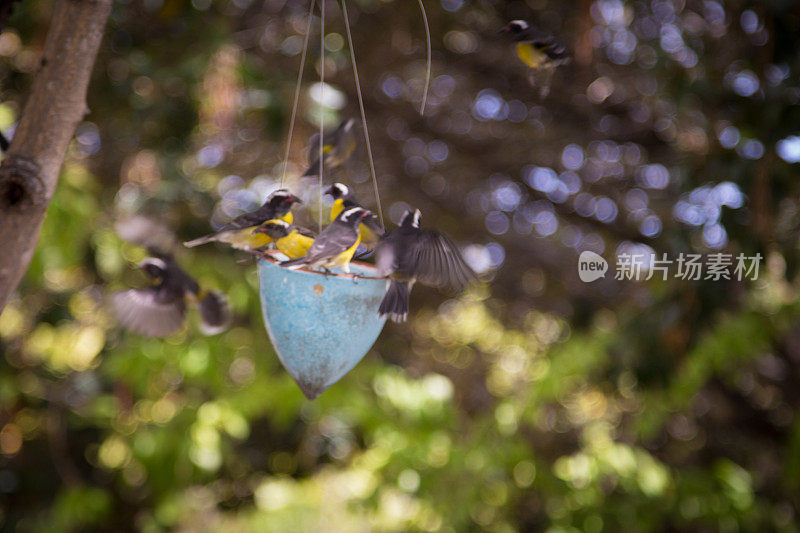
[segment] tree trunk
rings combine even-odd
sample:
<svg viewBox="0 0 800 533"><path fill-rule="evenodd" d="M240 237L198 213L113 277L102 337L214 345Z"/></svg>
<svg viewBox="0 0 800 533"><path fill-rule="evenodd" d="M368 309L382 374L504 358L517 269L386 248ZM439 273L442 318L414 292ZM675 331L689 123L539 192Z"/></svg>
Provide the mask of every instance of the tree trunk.
<svg viewBox="0 0 800 533"><path fill-rule="evenodd" d="M36 77L9 150L0 165L0 313L26 271L38 241L44 215L57 185L58 177L69 142L78 124L88 111L85 100L89 80L111 6L112 0L58 0L55 6L52 22Z"/></svg>

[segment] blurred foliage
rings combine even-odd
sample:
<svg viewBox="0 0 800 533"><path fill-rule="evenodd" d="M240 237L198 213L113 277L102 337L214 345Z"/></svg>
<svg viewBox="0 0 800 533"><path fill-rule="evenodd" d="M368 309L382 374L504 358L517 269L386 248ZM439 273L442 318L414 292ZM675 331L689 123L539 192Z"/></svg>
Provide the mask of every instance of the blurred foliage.
<svg viewBox="0 0 800 533"><path fill-rule="evenodd" d="M220 247L175 250L178 259L203 285L225 291L237 316L231 331L203 338L192 323L167 340L145 340L118 330L102 301L106 292L146 282L132 267L145 253L113 234L114 218L133 213L150 214L172 227L181 239L195 237L261 202L278 185L308 5L294 0L126 0L116 1L90 91L90 113L77 131L30 270L0 319L0 519L6 531L142 530L147 531L796 531L800 509L800 371L800 306L796 303L800 215L796 164L800 162L800 10L796 2L668 0L500 1L428 0L433 40L433 78L426 117L417 115L424 79L424 33L416 2L356 0L349 7L386 219L396 221L407 204L423 209L423 223L453 235L488 283L458 298L417 287L408 325L388 325L375 347L353 371L314 402L307 401L278 362L262 326L253 260ZM358 115L347 44L337 2L326 2L326 91L319 91L319 33L314 30L286 182L307 201L301 222L314 226L320 193L313 181L296 178L305 164L305 140L319 125ZM765 258L758 281L602 280L586 285L577 278L577 255L585 249L611 257L624 251L762 254ZM0 38L0 129L10 131L19 115L46 36L52 1L21 2ZM498 29L512 18L529 18L556 33L574 52L574 62L557 70L551 95L540 101ZM374 206L363 147L336 179L351 184L367 206Z"/></svg>

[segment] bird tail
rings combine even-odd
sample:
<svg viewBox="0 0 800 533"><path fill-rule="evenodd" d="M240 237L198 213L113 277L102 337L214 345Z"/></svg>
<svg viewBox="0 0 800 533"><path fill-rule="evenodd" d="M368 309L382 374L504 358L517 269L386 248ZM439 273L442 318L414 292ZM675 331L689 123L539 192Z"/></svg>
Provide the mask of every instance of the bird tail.
<svg viewBox="0 0 800 533"><path fill-rule="evenodd" d="M204 295L198 302L198 308L201 320L200 329L205 335L214 335L220 333L228 328L232 320L231 313L224 296L217 292L212 291Z"/></svg>
<svg viewBox="0 0 800 533"><path fill-rule="evenodd" d="M183 242L184 246L189 247L189 248L215 241L216 234L211 234L189 241Z"/></svg>
<svg viewBox="0 0 800 533"><path fill-rule="evenodd" d="M380 317L387 317L395 322L405 322L407 318L409 306L409 297L410 287L408 282L390 280L388 286L386 293L379 307L379 313Z"/></svg>

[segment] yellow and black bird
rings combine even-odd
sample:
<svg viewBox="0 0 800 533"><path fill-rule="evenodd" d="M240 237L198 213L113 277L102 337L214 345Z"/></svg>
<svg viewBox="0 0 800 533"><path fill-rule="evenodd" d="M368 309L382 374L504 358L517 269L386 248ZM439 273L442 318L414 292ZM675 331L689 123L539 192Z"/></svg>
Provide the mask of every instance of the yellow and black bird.
<svg viewBox="0 0 800 533"><path fill-rule="evenodd" d="M341 122L334 131L323 133L322 162L326 170L336 168L344 164L353 153L357 145L355 120L351 118ZM302 176L318 176L321 170L320 160L319 133L311 137L308 147L308 160L312 163Z"/></svg>
<svg viewBox="0 0 800 533"><path fill-rule="evenodd" d="M379 307L380 316L386 316L396 322L404 322L407 318L409 307L409 293L416 280L423 284L436 287L449 287L460 290L477 279L476 275L463 258L455 244L448 238L435 231L420 229L420 210L409 210L404 215L398 228L384 234L376 249L376 265L381 275L389 277L387 291Z"/></svg>
<svg viewBox="0 0 800 533"><path fill-rule="evenodd" d="M267 234L253 231L266 221L273 219L280 219L289 223L293 223L292 206L296 203L303 203L298 197L290 193L285 189L279 189L271 194L260 208L238 216L223 226L217 232L183 243L187 247L193 247L210 242L222 242L230 244L233 248L249 251L256 250L269 244L272 240Z"/></svg>
<svg viewBox="0 0 800 533"><path fill-rule="evenodd" d="M335 183L325 190L325 194L329 194L333 197L334 201L330 214L330 221L334 221L343 210L355 207L362 207L348 187L341 183ZM379 222L375 214L371 213L368 217L363 220L359 225L359 231L361 239L361 245L368 250L372 250L378 242L384 231Z"/></svg>
<svg viewBox="0 0 800 533"><path fill-rule="evenodd" d="M308 252L316 237L314 233L304 228L293 225L279 219L273 219L264 223L253 231L266 234L275 244L276 248L290 259L296 259L305 256Z"/></svg>
<svg viewBox="0 0 800 533"><path fill-rule="evenodd" d="M515 43L516 53L520 60L529 67L529 80L532 85L538 85L540 89L540 96L545 97L549 92L552 76L556 67L568 63L571 59L571 55L563 45L553 35L543 31L524 20L512 20L500 31L509 37Z"/></svg>
<svg viewBox="0 0 800 533"><path fill-rule="evenodd" d="M151 251L152 256L142 261L138 266L154 281L151 287L114 292L110 297L114 313L120 324L126 329L147 337L164 337L174 333L180 329L185 319L187 304L196 303L201 318L200 330L209 336L226 330L231 321L231 314L223 295L217 292L203 290L194 278L181 269L169 254L155 253Z"/></svg>
<svg viewBox="0 0 800 533"><path fill-rule="evenodd" d="M372 213L360 207L355 207L343 211L330 225L325 228L315 240L305 256L280 263L283 267L294 268L307 267L311 268L320 267L327 271L331 268L338 267L350 274L349 264L360 242L360 236L357 228L359 223Z"/></svg>

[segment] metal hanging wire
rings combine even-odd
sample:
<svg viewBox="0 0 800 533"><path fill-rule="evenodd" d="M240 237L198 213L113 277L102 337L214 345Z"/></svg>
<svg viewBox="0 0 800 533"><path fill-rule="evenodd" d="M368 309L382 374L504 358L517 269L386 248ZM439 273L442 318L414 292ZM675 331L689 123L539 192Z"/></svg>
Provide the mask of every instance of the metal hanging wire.
<svg viewBox="0 0 800 533"><path fill-rule="evenodd" d="M417 0L420 8L424 24L426 39L426 77L420 110L420 115L424 115L430 83L431 69L431 65L432 61L431 56L431 42L430 31L426 11L422 0Z"/></svg>
<svg viewBox="0 0 800 533"><path fill-rule="evenodd" d="M311 0L307 16L307 25L301 57L301 61L298 73L290 122L290 126L283 164L283 168L280 183L280 188L283 188L286 175L296 117L302 80L307 53L311 27L313 10L316 0Z"/></svg>
<svg viewBox="0 0 800 533"><path fill-rule="evenodd" d="M365 113L357 66L350 27L346 3L346 0L341 0L342 9L348 41L348 43L359 105L360 112L370 167L372 180L381 227L385 230L385 225L382 211L382 207L378 187L373 157Z"/></svg>
<svg viewBox="0 0 800 533"><path fill-rule="evenodd" d="M368 157L372 183L381 225L385 230L385 224L369 134L360 82L347 9L346 0L341 0L341 4L359 106L360 114ZM318 97L320 118L319 141L319 189L320 193L319 206L319 231L322 232L323 208L322 198L323 194L324 118L325 67L325 0L320 0L320 89ZM281 188L284 184L295 123L303 74L307 53L312 21L313 9L317 0L311 0L307 16L308 20L301 57L301 61L297 79L291 116L289 133L286 147L280 184ZM424 23L426 39L426 75L420 110L420 115L424 115L430 83L431 69L431 42L429 24L425 8L422 0L417 0Z"/></svg>
<svg viewBox="0 0 800 533"><path fill-rule="evenodd" d="M323 207L322 199L323 195L323 171L324 163L323 159L324 151L324 112L325 70L325 0L320 0L320 7L321 11L320 20L320 81L319 106L320 121L319 134L319 208L318 219L319 233L322 233Z"/></svg>

